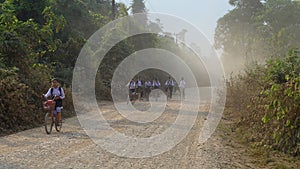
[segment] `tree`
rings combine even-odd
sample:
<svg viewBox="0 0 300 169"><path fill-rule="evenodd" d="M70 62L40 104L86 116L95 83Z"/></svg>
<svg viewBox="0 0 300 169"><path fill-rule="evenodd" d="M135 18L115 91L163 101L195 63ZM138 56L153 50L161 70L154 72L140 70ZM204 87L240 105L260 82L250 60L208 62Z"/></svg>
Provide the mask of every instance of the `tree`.
<svg viewBox="0 0 300 169"><path fill-rule="evenodd" d="M299 42L300 35L299 31L300 27L300 18L297 16L300 16L300 3L295 1L289 0L268 0L265 4L265 9L261 15L257 19L258 22L263 23L258 27L258 31L260 35L264 38L265 45L267 50L269 50L268 55L275 57L281 57L285 55L291 48L300 46L300 40Z"/></svg>
<svg viewBox="0 0 300 169"><path fill-rule="evenodd" d="M146 8L144 2L144 0L133 0L132 3L132 12L133 14L140 13L144 13L146 12Z"/></svg>
<svg viewBox="0 0 300 169"><path fill-rule="evenodd" d="M44 9L51 4L49 2L48 0L38 0L40 1L32 0L28 0L24 1L20 0L18 1L13 1L14 7L15 5L15 10L17 18L22 21L27 21L28 19L32 19L36 22L40 24L44 24L45 20L43 14L42 14Z"/></svg>
<svg viewBox="0 0 300 169"><path fill-rule="evenodd" d="M6 1L1 4L0 27L1 32L0 37L0 51L1 55L0 56L4 61L6 65L10 67L15 66L19 68L23 73L23 75L29 76L29 66L35 63L35 61L47 55L47 53L52 53L56 48L57 42L53 36L54 32L61 30L64 24L64 20L58 16L54 15L53 11L49 7L45 7L45 8L39 15L43 15L43 24L34 21L36 20L30 18L24 21L19 19L17 14L17 9L19 10L24 9L20 6L16 7L14 1Z"/></svg>
<svg viewBox="0 0 300 169"><path fill-rule="evenodd" d="M240 63L232 63L232 65L241 65L242 68L247 63L255 61L262 62L269 57L281 57L291 48L299 45L299 41L300 35L298 31L300 22L299 18L300 12L299 3L291 0L271 0L263 1L257 0L253 1L239 0L231 0L230 2L235 8L218 20L217 27L215 33L215 48L224 50L223 59L227 61L231 60L235 61L240 59Z"/></svg>

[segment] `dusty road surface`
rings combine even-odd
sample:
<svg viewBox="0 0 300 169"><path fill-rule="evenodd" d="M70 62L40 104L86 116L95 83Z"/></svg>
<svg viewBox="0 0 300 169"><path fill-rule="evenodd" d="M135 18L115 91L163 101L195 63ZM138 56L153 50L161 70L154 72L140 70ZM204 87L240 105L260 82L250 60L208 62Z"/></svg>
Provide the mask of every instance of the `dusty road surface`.
<svg viewBox="0 0 300 169"><path fill-rule="evenodd" d="M63 121L63 125L62 132L58 133L54 130L51 135L46 134L43 127L33 129L21 132L0 138L0 168L70 168L129 168L152 168L176 168L181 169L202 168L206 169L225 168L254 168L239 158L239 153L233 148L227 145L221 138L218 131L204 144L199 144L198 139L201 128L206 119L208 108L210 106L201 103L196 122L193 127L185 138L171 150L153 157L143 158L130 158L118 156L103 149L92 141L79 124L77 117L70 118ZM105 117L113 128L128 135L139 137L148 137L154 134L160 133L172 124L177 116L176 112L180 107L179 103L175 101L169 101L165 111L155 122L148 125L138 125L127 120L119 120L124 117L117 113L112 103L108 102L103 102L99 104L102 111ZM136 102L134 106L147 106L147 102Z"/></svg>

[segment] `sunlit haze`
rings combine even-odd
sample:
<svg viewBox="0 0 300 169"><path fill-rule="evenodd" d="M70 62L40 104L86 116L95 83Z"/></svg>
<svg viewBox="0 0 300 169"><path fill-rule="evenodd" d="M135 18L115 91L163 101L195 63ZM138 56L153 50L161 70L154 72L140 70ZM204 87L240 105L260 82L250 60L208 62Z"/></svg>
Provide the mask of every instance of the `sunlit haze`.
<svg viewBox="0 0 300 169"><path fill-rule="evenodd" d="M214 32L218 19L228 12L228 11L233 8L229 5L228 0L193 0L183 1L175 0L177 1L171 0L144 0L148 12L156 12L168 14L180 17L191 23L193 25L197 27L200 31L204 33L207 38L213 43L214 36ZM115 2L121 2L130 7L131 0L118 0Z"/></svg>

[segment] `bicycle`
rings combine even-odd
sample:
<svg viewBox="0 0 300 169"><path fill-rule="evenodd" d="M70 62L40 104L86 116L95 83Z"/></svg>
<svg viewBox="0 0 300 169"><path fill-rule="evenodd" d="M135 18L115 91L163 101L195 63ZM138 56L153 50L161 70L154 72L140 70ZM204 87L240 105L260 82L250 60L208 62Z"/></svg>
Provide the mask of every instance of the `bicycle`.
<svg viewBox="0 0 300 169"><path fill-rule="evenodd" d="M137 99L137 95L138 96L136 92L134 91L130 91L129 89L129 94L127 98L127 104L128 104L130 100L131 104L134 104Z"/></svg>
<svg viewBox="0 0 300 169"><path fill-rule="evenodd" d="M50 99L43 102L43 107L44 111L46 111L44 118L44 124L45 130L47 134L51 134L53 126L54 125L57 132L60 132L62 127L62 121L58 121L56 115L57 117L57 114L53 114L53 112L55 109L55 99ZM55 98L55 96L53 97Z"/></svg>
<svg viewBox="0 0 300 169"><path fill-rule="evenodd" d="M173 86L167 86L165 90L167 98L167 100L171 100L172 96Z"/></svg>
<svg viewBox="0 0 300 169"><path fill-rule="evenodd" d="M153 91L153 97L155 101L159 101L158 100L160 97L160 91L159 87L153 87L152 93Z"/></svg>

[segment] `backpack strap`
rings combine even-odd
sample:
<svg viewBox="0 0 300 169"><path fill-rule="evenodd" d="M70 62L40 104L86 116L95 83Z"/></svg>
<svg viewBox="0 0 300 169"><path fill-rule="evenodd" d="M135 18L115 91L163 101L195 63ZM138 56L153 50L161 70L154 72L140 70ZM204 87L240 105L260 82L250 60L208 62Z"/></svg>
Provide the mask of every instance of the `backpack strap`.
<svg viewBox="0 0 300 169"><path fill-rule="evenodd" d="M53 97L53 87L51 87L51 94ZM60 95L61 97L61 87L59 85L59 89Z"/></svg>

